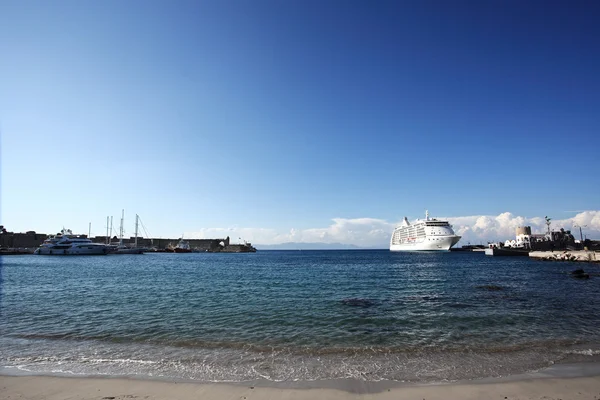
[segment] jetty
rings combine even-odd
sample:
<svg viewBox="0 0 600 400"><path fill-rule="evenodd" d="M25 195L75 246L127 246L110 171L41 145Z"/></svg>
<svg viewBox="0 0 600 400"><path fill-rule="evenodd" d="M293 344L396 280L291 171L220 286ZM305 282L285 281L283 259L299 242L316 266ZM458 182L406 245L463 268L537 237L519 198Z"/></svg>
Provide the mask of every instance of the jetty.
<svg viewBox="0 0 600 400"><path fill-rule="evenodd" d="M33 254L35 250L35 248L6 248L2 247L4 248L0 248L0 255L22 255Z"/></svg>
<svg viewBox="0 0 600 400"><path fill-rule="evenodd" d="M566 230L562 228L556 231L551 229L551 218L546 216L547 233L541 234L532 234L531 227L527 226L516 227L515 235L515 239L497 243L488 243L489 248L485 248L485 254L491 256L528 256L534 259L562 261L576 261L595 262L600 260L600 255L593 250L600 250L600 243L589 239L583 240L583 236L580 230L581 239L578 243L570 230Z"/></svg>
<svg viewBox="0 0 600 400"><path fill-rule="evenodd" d="M600 262L600 252L596 251L584 250L566 250L562 251L532 251L529 253L529 257L534 259L548 261L565 261L588 262Z"/></svg>
<svg viewBox="0 0 600 400"><path fill-rule="evenodd" d="M526 249L510 248L502 248L494 247L485 249L485 255L492 256L528 256L530 253L530 251Z"/></svg>

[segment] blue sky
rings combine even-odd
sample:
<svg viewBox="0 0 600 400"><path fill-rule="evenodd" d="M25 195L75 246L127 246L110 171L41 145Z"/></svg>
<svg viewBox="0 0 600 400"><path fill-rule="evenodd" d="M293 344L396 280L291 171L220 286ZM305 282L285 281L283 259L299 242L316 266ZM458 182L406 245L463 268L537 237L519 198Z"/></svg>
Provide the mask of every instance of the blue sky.
<svg viewBox="0 0 600 400"><path fill-rule="evenodd" d="M261 240L273 242L292 230L308 231L331 226L333 218L357 221L364 218L393 223L405 216L420 217L426 207L437 216L456 217L510 214L530 218L551 215L558 219L574 218L581 211L599 210L600 189L598 143L600 123L600 5L594 2L448 1L396 2L332 1L0 1L0 57L1 221L9 230L51 232L65 226L84 233L92 221L92 233L103 233L107 214L118 217L126 209L126 231L132 234L134 213L138 213L153 236L232 229L256 242L264 231L276 233Z"/></svg>

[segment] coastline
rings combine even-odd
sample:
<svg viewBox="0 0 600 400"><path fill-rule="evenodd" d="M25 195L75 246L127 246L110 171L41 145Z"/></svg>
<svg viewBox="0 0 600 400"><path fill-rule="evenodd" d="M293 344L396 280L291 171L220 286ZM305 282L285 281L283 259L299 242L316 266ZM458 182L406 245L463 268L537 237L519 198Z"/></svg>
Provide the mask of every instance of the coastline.
<svg viewBox="0 0 600 400"><path fill-rule="evenodd" d="M118 398L198 398L197 393L206 393L206 397L238 399L285 397L350 397L392 398L450 398L448 392L461 392L453 398L478 398L491 391L500 398L511 396L538 398L537 393L552 397L566 385L570 388L560 398L571 398L584 387L587 399L600 398L600 350L597 333L598 286L589 281L570 279L566 267L527 260L487 260L483 269L477 256L456 254L451 257L414 254L398 256L384 253L297 254L262 253L256 258L224 258L200 265L188 257L119 258L107 263L104 258L64 259L13 257L3 270L2 313L0 399L35 398L87 399ZM86 392L86 385L101 389L102 395ZM415 265L423 265L415 276Z"/></svg>
<svg viewBox="0 0 600 400"><path fill-rule="evenodd" d="M586 376L572 376L561 368L554 371L545 371L511 377L447 383L425 384L404 384L400 382L368 382L349 379L326 381L281 383L274 385L270 382L202 383L117 377L73 377L29 375L22 376L0 375L0 400L22 398L35 400L40 399L113 400L136 399L161 400L165 399L239 399L243 400L292 399L359 399L366 398L378 400L397 399L457 400L468 399L559 399L563 400L578 399L596 399L600 397L600 364L591 363L593 367L587 368L577 364L569 365L569 370L578 374L585 370L593 374Z"/></svg>

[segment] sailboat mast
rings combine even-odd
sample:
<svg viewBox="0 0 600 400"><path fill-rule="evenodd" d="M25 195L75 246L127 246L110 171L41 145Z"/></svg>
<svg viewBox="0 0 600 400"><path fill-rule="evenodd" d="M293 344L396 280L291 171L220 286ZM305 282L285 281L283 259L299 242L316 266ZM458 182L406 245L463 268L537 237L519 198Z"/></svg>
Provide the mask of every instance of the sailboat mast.
<svg viewBox="0 0 600 400"><path fill-rule="evenodd" d="M124 213L124 209L122 209L122 217L120 223L120 241L122 245L123 237L123 229Z"/></svg>
<svg viewBox="0 0 600 400"><path fill-rule="evenodd" d="M89 222L88 237L89 239L91 235L91 222Z"/></svg>
<svg viewBox="0 0 600 400"><path fill-rule="evenodd" d="M111 216L110 219L110 236L112 236L113 228L113 216ZM111 240L109 237L109 245Z"/></svg>
<svg viewBox="0 0 600 400"><path fill-rule="evenodd" d="M135 231L135 242L134 247L137 247L138 243L138 218L139 218L137 214L136 214Z"/></svg>
<svg viewBox="0 0 600 400"><path fill-rule="evenodd" d="M109 216L107 216L107 223L106 227L107 231L106 238L106 244L110 244L109 235Z"/></svg>

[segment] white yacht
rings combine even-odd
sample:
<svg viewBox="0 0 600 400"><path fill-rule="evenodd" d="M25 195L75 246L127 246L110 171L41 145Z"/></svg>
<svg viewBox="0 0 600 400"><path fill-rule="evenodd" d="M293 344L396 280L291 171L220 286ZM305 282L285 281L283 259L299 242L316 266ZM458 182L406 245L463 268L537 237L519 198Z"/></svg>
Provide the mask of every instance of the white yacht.
<svg viewBox="0 0 600 400"><path fill-rule="evenodd" d="M427 210L425 220L418 219L411 224L405 216L401 225L395 228L390 241L390 251L447 251L460 240L461 236L455 235L451 225L447 222L428 217L430 216Z"/></svg>
<svg viewBox="0 0 600 400"><path fill-rule="evenodd" d="M62 229L60 233L47 239L35 250L34 254L45 255L100 255L107 254L108 250L104 244L93 243L89 238L78 235L74 235L70 229Z"/></svg>

